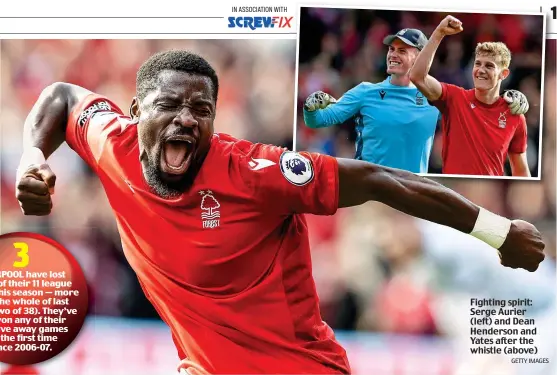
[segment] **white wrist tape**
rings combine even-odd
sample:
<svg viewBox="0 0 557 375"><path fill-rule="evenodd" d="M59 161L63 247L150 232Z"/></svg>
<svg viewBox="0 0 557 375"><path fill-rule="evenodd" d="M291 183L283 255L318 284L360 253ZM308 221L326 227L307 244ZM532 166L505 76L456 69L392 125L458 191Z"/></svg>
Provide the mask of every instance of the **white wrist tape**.
<svg viewBox="0 0 557 375"><path fill-rule="evenodd" d="M504 242L509 232L511 225L511 221L508 219L500 216L480 207L480 210L474 228L470 234L488 244L496 249L500 248Z"/></svg>
<svg viewBox="0 0 557 375"><path fill-rule="evenodd" d="M43 164L47 162L43 153L39 148L34 147L30 147L25 149L21 158L17 172L17 177L16 181L19 181L19 179L23 174L31 165L38 164Z"/></svg>

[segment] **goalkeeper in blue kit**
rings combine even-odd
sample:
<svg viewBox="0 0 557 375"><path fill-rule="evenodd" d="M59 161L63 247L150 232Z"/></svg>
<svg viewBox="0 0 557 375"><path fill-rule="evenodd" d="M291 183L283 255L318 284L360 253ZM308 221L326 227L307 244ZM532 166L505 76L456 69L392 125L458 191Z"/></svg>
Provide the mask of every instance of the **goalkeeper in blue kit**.
<svg viewBox="0 0 557 375"><path fill-rule="evenodd" d="M409 73L419 53L429 40L419 29L403 29L395 35L387 36L383 42L389 47L386 59L388 76L383 82L377 83L363 82L345 93L338 101L330 95L321 91L313 93L306 99L303 112L305 124L311 128L327 127L343 123L351 118L355 118L357 136L355 158L384 166L406 170L415 173L427 173L430 156L437 123L441 114L410 81ZM509 90L504 93L504 98L508 104L512 114L524 114L529 106L525 95L515 90Z"/></svg>

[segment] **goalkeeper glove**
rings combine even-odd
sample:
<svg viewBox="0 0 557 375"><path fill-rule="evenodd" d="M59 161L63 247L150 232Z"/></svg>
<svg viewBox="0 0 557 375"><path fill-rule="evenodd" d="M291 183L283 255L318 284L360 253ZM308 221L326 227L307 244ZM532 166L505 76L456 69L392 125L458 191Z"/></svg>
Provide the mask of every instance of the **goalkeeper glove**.
<svg viewBox="0 0 557 375"><path fill-rule="evenodd" d="M326 93L321 91L317 91L309 95L304 104L304 109L307 111L314 111L318 109L324 109L330 104L336 103L338 101L333 97Z"/></svg>
<svg viewBox="0 0 557 375"><path fill-rule="evenodd" d="M517 90L508 90L503 93L503 98L508 104L509 109L513 115L521 115L525 114L529 108L529 104L527 99L524 94Z"/></svg>

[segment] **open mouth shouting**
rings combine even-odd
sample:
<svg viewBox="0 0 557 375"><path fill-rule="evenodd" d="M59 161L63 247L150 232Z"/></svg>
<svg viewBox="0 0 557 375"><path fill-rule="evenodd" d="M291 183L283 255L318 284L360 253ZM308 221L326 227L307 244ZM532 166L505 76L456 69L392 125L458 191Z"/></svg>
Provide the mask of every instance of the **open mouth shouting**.
<svg viewBox="0 0 557 375"><path fill-rule="evenodd" d="M161 162L161 171L169 175L179 176L184 174L189 168L195 153L196 140L192 136L186 135L176 135L166 138L163 142L160 164Z"/></svg>

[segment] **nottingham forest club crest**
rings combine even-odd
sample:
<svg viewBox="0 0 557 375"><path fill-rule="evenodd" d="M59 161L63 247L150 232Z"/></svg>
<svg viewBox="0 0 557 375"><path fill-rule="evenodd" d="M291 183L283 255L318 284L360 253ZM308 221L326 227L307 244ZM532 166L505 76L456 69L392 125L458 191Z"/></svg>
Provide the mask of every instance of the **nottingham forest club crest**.
<svg viewBox="0 0 557 375"><path fill-rule="evenodd" d="M422 93L418 91L416 95L415 102L416 105L423 105L424 103L424 97Z"/></svg>
<svg viewBox="0 0 557 375"><path fill-rule="evenodd" d="M220 224L220 204L213 195L213 192L210 190L203 190L198 193L202 196L201 204L200 207L202 211L201 216L203 228L217 228Z"/></svg>
<svg viewBox="0 0 557 375"><path fill-rule="evenodd" d="M499 128L505 128L506 126L506 118L505 113L500 113L500 115L498 119L498 122Z"/></svg>

